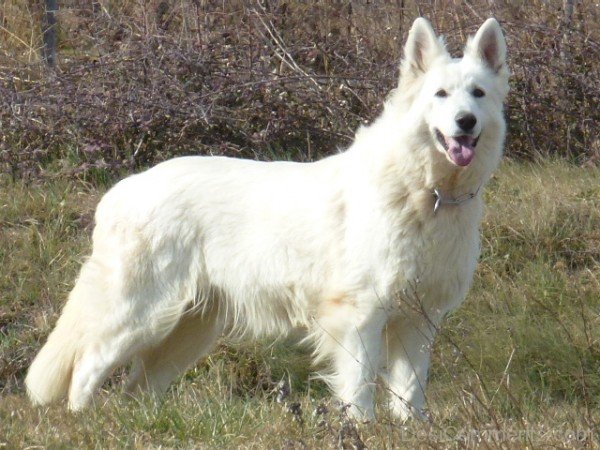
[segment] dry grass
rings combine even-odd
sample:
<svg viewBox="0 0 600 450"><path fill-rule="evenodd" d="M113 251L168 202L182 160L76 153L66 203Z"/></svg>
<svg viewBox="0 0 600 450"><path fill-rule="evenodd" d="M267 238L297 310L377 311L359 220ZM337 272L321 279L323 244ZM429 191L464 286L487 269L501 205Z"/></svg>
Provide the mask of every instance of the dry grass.
<svg viewBox="0 0 600 450"><path fill-rule="evenodd" d="M559 161L532 165L508 161L487 190L488 212L483 227L483 254L474 286L465 304L447 320L435 345L428 398L429 423L412 422L402 425L391 420L382 406L377 424L350 424L331 403L324 385L309 378L309 355L286 341L270 346L265 343L230 346L225 343L174 386L163 403L147 398L140 403L125 400L120 393L121 371L109 381L95 408L80 414L67 413L64 404L32 409L21 392L25 369L54 323L84 254L88 253L91 212L103 189L61 179L28 184L3 177L0 182L0 337L0 447L87 448L363 448L455 448L486 446L490 448L595 448L600 446L600 372L600 171L596 168L578 168ZM277 384L285 379L292 388L287 398Z"/></svg>

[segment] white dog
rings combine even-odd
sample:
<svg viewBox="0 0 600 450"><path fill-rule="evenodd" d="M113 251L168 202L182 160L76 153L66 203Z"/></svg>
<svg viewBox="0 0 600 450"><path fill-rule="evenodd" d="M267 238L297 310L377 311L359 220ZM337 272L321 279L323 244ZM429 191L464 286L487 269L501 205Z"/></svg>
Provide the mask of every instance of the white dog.
<svg viewBox="0 0 600 450"><path fill-rule="evenodd" d="M35 404L46 404L68 394L70 408L78 410L88 405L94 392L116 367L134 361L129 388L163 392L174 378L211 350L222 333L249 336L276 335L305 326L317 359L331 363L326 379L354 418L372 418L375 381L382 379L389 393L392 411L402 419L422 413L431 342L442 317L461 303L469 287L479 254L479 226L482 215L482 188L500 161L505 133L502 104L508 90L505 41L497 20L488 19L466 46L463 59L452 59L425 19L416 19L407 40L398 88L392 93L381 116L370 126L359 130L349 150L314 163L262 162L215 157L186 157L171 160L120 182L104 196L97 209L92 254L84 266L54 331L32 364L26 380L29 395Z"/></svg>

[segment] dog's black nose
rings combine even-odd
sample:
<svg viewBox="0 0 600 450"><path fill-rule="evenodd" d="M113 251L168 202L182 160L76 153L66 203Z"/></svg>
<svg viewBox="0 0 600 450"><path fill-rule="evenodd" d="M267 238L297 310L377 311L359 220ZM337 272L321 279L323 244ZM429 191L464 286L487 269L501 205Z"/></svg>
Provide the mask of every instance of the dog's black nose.
<svg viewBox="0 0 600 450"><path fill-rule="evenodd" d="M472 114L468 113L464 114L461 114L457 116L455 120L458 125L463 131L468 132L472 130L475 125L477 121L476 117Z"/></svg>

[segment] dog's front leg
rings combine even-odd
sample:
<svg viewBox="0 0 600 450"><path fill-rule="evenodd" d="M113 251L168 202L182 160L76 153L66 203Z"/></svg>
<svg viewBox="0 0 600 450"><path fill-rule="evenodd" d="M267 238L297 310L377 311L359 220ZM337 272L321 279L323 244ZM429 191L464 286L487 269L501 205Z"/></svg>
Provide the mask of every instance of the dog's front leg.
<svg viewBox="0 0 600 450"><path fill-rule="evenodd" d="M403 421L411 417L424 418L425 389L430 358L431 348L437 326L430 318L410 316L391 320L386 326L383 337L382 365L381 378L387 383L391 411L394 415Z"/></svg>
<svg viewBox="0 0 600 450"><path fill-rule="evenodd" d="M375 385L378 369L380 365L382 331L387 317L381 309L361 316L360 320L342 320L338 323L342 325L336 334L341 338L334 343L333 361L334 371L331 381L336 394L346 408L349 416L356 419L374 419L374 412L373 408Z"/></svg>

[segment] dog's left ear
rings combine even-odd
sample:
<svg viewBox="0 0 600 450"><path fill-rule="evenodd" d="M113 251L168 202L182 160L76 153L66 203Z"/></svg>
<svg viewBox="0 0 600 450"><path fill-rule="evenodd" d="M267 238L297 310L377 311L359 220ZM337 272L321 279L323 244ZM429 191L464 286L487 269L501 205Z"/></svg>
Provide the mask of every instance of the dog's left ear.
<svg viewBox="0 0 600 450"><path fill-rule="evenodd" d="M480 27L476 34L467 44L465 50L465 54L481 60L496 73L504 66L507 52L505 39L499 24L496 19L490 18Z"/></svg>

